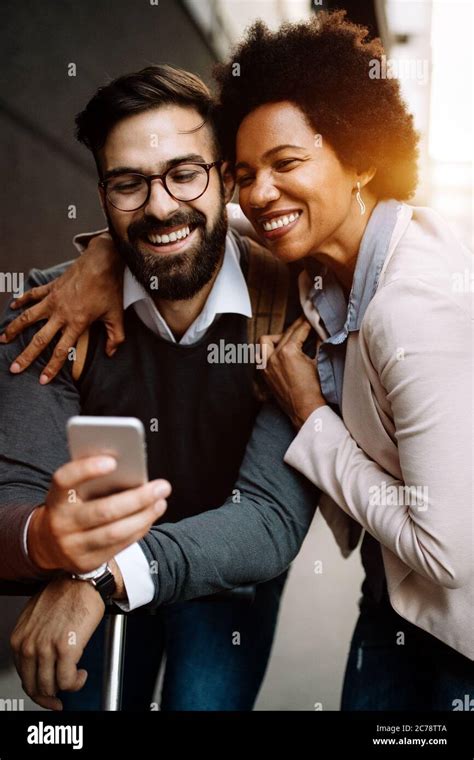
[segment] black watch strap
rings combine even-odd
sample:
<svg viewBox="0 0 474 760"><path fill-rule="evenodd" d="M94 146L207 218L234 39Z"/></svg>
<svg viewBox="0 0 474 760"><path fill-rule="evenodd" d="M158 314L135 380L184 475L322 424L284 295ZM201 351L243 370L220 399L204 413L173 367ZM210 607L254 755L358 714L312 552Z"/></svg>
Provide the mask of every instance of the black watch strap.
<svg viewBox="0 0 474 760"><path fill-rule="evenodd" d="M110 600L116 589L116 584L114 576L108 566L103 574L96 578L88 580L96 589L101 596L104 602L106 603Z"/></svg>

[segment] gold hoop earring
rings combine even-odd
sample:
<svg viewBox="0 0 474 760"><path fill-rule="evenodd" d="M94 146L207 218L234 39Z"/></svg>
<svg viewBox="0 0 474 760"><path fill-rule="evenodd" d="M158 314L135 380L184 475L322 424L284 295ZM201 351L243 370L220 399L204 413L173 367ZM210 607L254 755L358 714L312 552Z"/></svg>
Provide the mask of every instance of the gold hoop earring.
<svg viewBox="0 0 474 760"><path fill-rule="evenodd" d="M360 180L357 183L357 188L356 199L359 205L360 209L360 214L363 215L365 214L366 208L365 204L361 196Z"/></svg>

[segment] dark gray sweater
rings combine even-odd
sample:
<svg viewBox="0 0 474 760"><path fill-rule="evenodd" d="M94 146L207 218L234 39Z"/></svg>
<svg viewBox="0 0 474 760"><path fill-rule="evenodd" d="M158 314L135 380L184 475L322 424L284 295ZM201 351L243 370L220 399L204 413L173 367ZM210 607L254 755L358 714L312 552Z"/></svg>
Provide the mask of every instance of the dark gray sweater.
<svg viewBox="0 0 474 760"><path fill-rule="evenodd" d="M150 563L155 587L154 605L203 596L240 585L267 580L283 572L298 552L312 519L318 498L318 491L283 462L283 456L294 435L290 422L273 404L264 405L255 420L256 409L249 400L249 389L244 387L241 397L242 420L236 419L235 437L229 428L230 456L222 455L222 471L212 480L203 478L198 489L179 484L176 469L169 473L160 468L150 476L170 475L180 496L168 519L178 519L184 514L196 514L178 522L157 524L142 541L141 545ZM67 419L74 414L133 414L142 418L163 417L164 406L159 414L150 399L147 403L143 387L154 388L160 381L163 359L175 351L164 345L130 312L127 316L127 346L111 361L103 353L103 332L99 325L92 331L85 371L79 384L72 380L70 364L65 367L56 381L44 387L39 385L38 378L50 355L49 350L19 377L8 373L8 365L32 337L34 329L28 330L11 345L0 348L0 577L13 579L41 577L24 552L23 533L26 520L33 508L44 501L53 472L69 458L65 433ZM235 341L242 326L228 316L209 329L220 331L215 337ZM59 275L60 267L45 271L34 270L29 276L28 288ZM233 390L226 402L233 403L236 390L247 381L240 367L241 376L233 378ZM234 503L230 486L243 454L243 460L234 488L240 493L240 502ZM173 455L187 431L183 430L171 447L171 464ZM188 382L195 382L196 361ZM152 459L164 462L164 450ZM221 376L221 387L227 386L230 380ZM8 310L3 321L9 321L13 315ZM191 347L188 358L200 348ZM195 451L197 446L190 443L189 451ZM116 394L121 383L122 394ZM207 382L217 375L208 375Z"/></svg>

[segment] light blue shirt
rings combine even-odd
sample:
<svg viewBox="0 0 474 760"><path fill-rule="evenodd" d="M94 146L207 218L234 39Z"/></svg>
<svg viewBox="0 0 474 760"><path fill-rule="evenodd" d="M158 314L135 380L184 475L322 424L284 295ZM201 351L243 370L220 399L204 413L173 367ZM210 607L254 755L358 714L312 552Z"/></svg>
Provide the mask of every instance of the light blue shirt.
<svg viewBox="0 0 474 760"><path fill-rule="evenodd" d="M349 333L359 330L367 308L376 291L381 270L387 256L389 244L397 218L399 203L393 200L379 201L372 212L362 239L357 259L352 286L348 303L341 286L335 276L325 265L319 264L315 271L322 279L323 287L319 289L313 285L309 297L318 311L330 337L320 344L318 355L318 369L322 392L326 400L342 409L342 394L346 346Z"/></svg>

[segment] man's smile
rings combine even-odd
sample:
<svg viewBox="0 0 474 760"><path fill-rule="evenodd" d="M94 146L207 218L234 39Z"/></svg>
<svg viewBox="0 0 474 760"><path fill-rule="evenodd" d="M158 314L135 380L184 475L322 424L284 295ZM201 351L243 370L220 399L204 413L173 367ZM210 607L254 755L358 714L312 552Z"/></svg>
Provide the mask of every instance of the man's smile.
<svg viewBox="0 0 474 760"><path fill-rule="evenodd" d="M155 234L150 232L145 235L140 237L140 245L144 245L150 251L162 253L172 253L180 251L186 248L194 242L197 236L198 227L188 224L162 230L160 234Z"/></svg>

